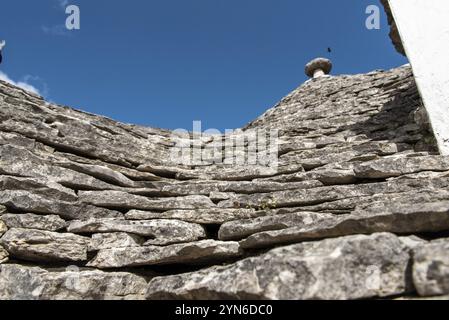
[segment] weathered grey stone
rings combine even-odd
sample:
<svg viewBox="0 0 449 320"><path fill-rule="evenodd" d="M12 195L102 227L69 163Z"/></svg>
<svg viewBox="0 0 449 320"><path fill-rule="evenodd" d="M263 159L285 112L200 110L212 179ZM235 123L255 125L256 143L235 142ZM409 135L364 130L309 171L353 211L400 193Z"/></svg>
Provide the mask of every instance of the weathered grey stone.
<svg viewBox="0 0 449 320"><path fill-rule="evenodd" d="M1 220L0 221L0 238L7 230L8 229L6 224ZM0 220L2 217L3 216L0 216Z"/></svg>
<svg viewBox="0 0 449 320"><path fill-rule="evenodd" d="M136 183L121 173L113 170L105 166L86 164L80 164L80 163L64 161L57 163L58 166L78 172L86 174L106 182L108 183L125 187L136 187Z"/></svg>
<svg viewBox="0 0 449 320"><path fill-rule="evenodd" d="M0 155L2 159L2 165L0 169L0 174L21 176L25 177L44 178L72 188L85 189L87 188L91 189L106 190L111 188L110 184L104 182L89 175L69 169L57 166L56 164L50 163L43 159L38 157L28 150L8 145L0 146ZM18 162L16 159L22 159Z"/></svg>
<svg viewBox="0 0 449 320"><path fill-rule="evenodd" d="M270 208L291 207L300 207L316 205L340 200L349 199L352 203L356 203L356 198L368 197L372 197L376 195L388 196L390 194L396 194L414 191L416 193L417 188L424 189L439 189L443 190L448 188L449 182L448 176L443 178L418 180L414 179L397 179L385 182L380 182L351 185L319 187L305 190L290 190L266 193L247 195L239 195L235 198L217 203L220 208L234 208L238 207L247 208L262 208L268 205ZM310 211L308 208L304 211Z"/></svg>
<svg viewBox="0 0 449 320"><path fill-rule="evenodd" d="M38 146L35 140L26 138L18 134L5 132L0 132L0 144L4 145L9 144L22 147L30 150L34 149Z"/></svg>
<svg viewBox="0 0 449 320"><path fill-rule="evenodd" d="M295 227L306 227L310 225L326 219L333 219L333 215L331 214L307 212L297 212L295 213L267 216L249 219L232 221L225 223L220 227L219 234L219 240L239 240L256 233L272 230L280 230Z"/></svg>
<svg viewBox="0 0 449 320"><path fill-rule="evenodd" d="M392 296L404 293L408 288L408 274L409 254L408 250L397 237L391 234L382 233L369 236L359 235L321 241L304 243L275 249L258 257L248 258L231 265L204 269L196 272L172 276L154 278L149 284L147 292L147 299L287 299L355 299Z"/></svg>
<svg viewBox="0 0 449 320"><path fill-rule="evenodd" d="M403 237L399 237L399 238L405 246L412 250L427 243L427 241L423 239L416 236L405 236Z"/></svg>
<svg viewBox="0 0 449 320"><path fill-rule="evenodd" d="M20 190L31 191L35 194L45 197L61 201L73 202L78 200L78 198L74 191L61 185L46 178L42 177L38 179L30 178L25 178L9 176L0 176L0 190Z"/></svg>
<svg viewBox="0 0 449 320"><path fill-rule="evenodd" d="M418 173L424 171L445 171L449 170L449 158L441 156L411 157L395 157L391 157L359 164L354 167L354 172L358 178L369 178L374 179L395 177L407 174Z"/></svg>
<svg viewBox="0 0 449 320"><path fill-rule="evenodd" d="M41 262L50 262L61 261L68 262L87 261L87 247L90 241L89 238L84 237L68 233L59 233L37 230L14 228L8 230L0 240L0 244L9 252L10 256L21 260Z"/></svg>
<svg viewBox="0 0 449 320"><path fill-rule="evenodd" d="M436 296L449 294L449 239L439 239L416 247L414 251L413 278L416 289L421 296Z"/></svg>
<svg viewBox="0 0 449 320"><path fill-rule="evenodd" d="M5 263L9 260L9 255L7 251L1 246L0 247L0 264Z"/></svg>
<svg viewBox="0 0 449 320"><path fill-rule="evenodd" d="M171 198L149 198L130 194L118 191L81 191L79 194L80 200L83 202L102 207L129 209L154 210L192 209L215 207L215 205L208 197L199 195L195 196L190 196Z"/></svg>
<svg viewBox="0 0 449 320"><path fill-rule="evenodd" d="M327 212L337 214L349 214L356 210L359 211L373 211L388 210L388 208L397 204L406 204L440 202L449 200L449 190L439 189L439 187L434 187L424 184L420 179L414 182L417 187L406 191L405 187L402 191L395 191L394 186L392 189L391 187L392 193L385 193L381 192L371 195L357 197L353 197L327 202L321 203L314 205L307 205L296 208L297 210L323 212ZM412 182L414 180L408 180Z"/></svg>
<svg viewBox="0 0 449 320"><path fill-rule="evenodd" d="M96 159L91 159L67 153L55 152L53 155L56 161L67 162L65 161L69 160L73 163L82 164L86 164L94 166L106 167L127 177L134 180L137 186L141 182L153 181L157 181L162 178L148 172L144 172L133 169L119 165L114 164L106 162Z"/></svg>
<svg viewBox="0 0 449 320"><path fill-rule="evenodd" d="M156 165L153 163L146 163L139 165L137 168L138 171L146 174L151 173L149 174L154 174L158 176L164 177L172 179L175 179L179 173L184 172L186 172L186 174L191 171L191 167L181 166L160 165ZM206 179L210 178L206 175L204 175L204 178Z"/></svg>
<svg viewBox="0 0 449 320"><path fill-rule="evenodd" d="M0 205L0 215L1 215L7 212L7 208L3 205Z"/></svg>
<svg viewBox="0 0 449 320"><path fill-rule="evenodd" d="M240 181L251 180L259 178L275 176L275 175L300 171L304 171L304 168L300 164L296 165L288 165L281 167L273 168L265 166L253 166L249 165L245 166L237 166L225 167L215 166L204 171L200 170L195 170L178 173L176 177L181 180L190 179L218 180L225 181Z"/></svg>
<svg viewBox="0 0 449 320"><path fill-rule="evenodd" d="M320 169L316 169L303 174L298 174L295 179L302 180L300 179L308 180L310 179L319 181L326 185L346 184L350 184L356 182L356 177L354 171L351 169L324 168Z"/></svg>
<svg viewBox="0 0 449 320"><path fill-rule="evenodd" d="M168 184L162 187L161 191L165 194L172 196L185 195L209 195L213 192L240 193L246 194L261 193L286 190L299 189L307 189L322 186L320 182L315 180L296 182L287 184L278 182L258 180L254 181L199 181L194 180L185 182Z"/></svg>
<svg viewBox="0 0 449 320"><path fill-rule="evenodd" d="M229 193L213 191L211 193L210 191L209 198L214 202L220 202L218 201L228 200L234 197L236 195L233 193Z"/></svg>
<svg viewBox="0 0 449 320"><path fill-rule="evenodd" d="M146 211L132 210L125 214L125 218L131 220L140 220L163 219L176 219L189 222L203 224L221 224L228 221L252 218L265 215L268 213L261 211L257 211L253 209L235 209L213 208L208 209L186 210L172 210L164 212L150 212Z"/></svg>
<svg viewBox="0 0 449 320"><path fill-rule="evenodd" d="M132 234L125 233L121 232L117 232L113 233L93 234L91 241L88 247L88 251L92 252L93 251L98 251L104 249L122 248L131 247L137 247L142 245L146 241L143 237Z"/></svg>
<svg viewBox="0 0 449 320"><path fill-rule="evenodd" d="M237 242L223 242L211 240L204 240L202 241L194 242L183 244L176 244L164 247L153 246L141 247L119 248L100 250L95 258L87 264L89 266L101 269L125 267L177 264L198 264L213 263L227 259L240 257L241 253Z"/></svg>
<svg viewBox="0 0 449 320"><path fill-rule="evenodd" d="M0 202L7 207L16 211L40 214L45 214L58 215L65 219L71 220L80 219L88 219L93 217L100 218L119 218L124 216L120 212L104 208L101 208L90 205L60 201L46 198L33 192L22 190L8 190L0 192Z"/></svg>
<svg viewBox="0 0 449 320"><path fill-rule="evenodd" d="M120 272L114 272L108 273L95 270L91 270L81 271L74 266L65 271L50 271L37 267L29 267L13 264L0 266L0 299L5 300L126 300L143 299L147 284L144 278L135 275L130 273Z"/></svg>
<svg viewBox="0 0 449 320"><path fill-rule="evenodd" d="M67 224L67 222L56 215L46 215L24 214L3 214L0 218L9 228L16 228L33 229L51 231L58 231L65 228Z"/></svg>
<svg viewBox="0 0 449 320"><path fill-rule="evenodd" d="M356 144L350 143L335 145L330 145L320 149L300 150L290 152L280 156L279 162L280 164L297 163L303 166L307 170L311 170L328 165L339 163L357 161L366 161L386 155L393 154L397 151L397 146L395 143L375 142L370 141L365 144ZM353 121L357 122L357 118L354 115L344 120L347 122Z"/></svg>
<svg viewBox="0 0 449 320"><path fill-rule="evenodd" d="M137 134L135 128L122 124L118 124L108 119L67 108L63 108L46 103L42 100L36 100L28 96L24 97L7 98L7 102L2 101L2 121L0 125L0 131L19 133L24 136L41 142L53 147L92 158L100 159L104 161L130 167L131 163L138 164L157 161L161 159L169 159L168 147L164 143L166 132L160 130L152 129L153 133L149 134L150 130L145 128L146 134ZM15 96L17 89L13 88L8 91ZM2 83L2 92L8 90Z"/></svg>
<svg viewBox="0 0 449 320"><path fill-rule="evenodd" d="M74 233L100 233L123 232L130 233L150 238L147 242L148 245L164 245L182 242L194 241L206 237L206 233L203 227L199 225L183 221L166 219L159 219L144 221L139 221L119 220L109 219L97 220L72 221L67 228L68 231Z"/></svg>
<svg viewBox="0 0 449 320"><path fill-rule="evenodd" d="M283 243L291 243L308 240L335 237L356 234L369 234L379 232L391 232L401 234L405 234L425 232L435 232L449 230L449 202L439 202L440 203L406 204L400 204L385 208L384 210L368 212L354 212L353 214L318 220L312 224L280 230L261 232L250 236L241 242L241 246L244 248L265 247Z"/></svg>

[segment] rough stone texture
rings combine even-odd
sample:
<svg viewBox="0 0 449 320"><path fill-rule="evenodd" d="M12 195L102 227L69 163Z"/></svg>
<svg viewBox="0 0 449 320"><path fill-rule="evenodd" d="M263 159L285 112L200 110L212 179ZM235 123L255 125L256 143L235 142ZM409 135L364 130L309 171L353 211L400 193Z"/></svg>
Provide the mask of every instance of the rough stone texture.
<svg viewBox="0 0 449 320"><path fill-rule="evenodd" d="M253 209L230 209L212 208L210 209L186 210L173 210L160 213L161 212L153 212L134 210L130 211L125 215L126 219L133 220L167 219L176 219L189 222L203 224L221 224L228 221L239 220L237 219L254 218L266 214L265 212L257 211Z"/></svg>
<svg viewBox="0 0 449 320"><path fill-rule="evenodd" d="M104 249L123 248L132 247L136 247L140 246L144 244L145 240L144 238L133 234L124 233L120 232L113 232L115 233L93 234L91 241L88 247L88 251L92 252L93 251L98 251Z"/></svg>
<svg viewBox="0 0 449 320"><path fill-rule="evenodd" d="M0 238L7 230L7 225L3 222L5 221L0 220Z"/></svg>
<svg viewBox="0 0 449 320"><path fill-rule="evenodd" d="M408 286L407 279L409 252L399 239L391 234L377 234L370 236L360 235L294 245L273 250L258 257L249 258L228 266L211 268L191 273L166 277L159 277L150 281L147 293L148 299L317 299L356 299L374 297L383 297L404 293Z"/></svg>
<svg viewBox="0 0 449 320"><path fill-rule="evenodd" d="M449 202L439 202L408 205L392 205L388 208L383 208L377 212L373 207L372 212L355 212L349 215L320 218L313 220L309 223L301 223L297 226L277 231L269 231L254 234L241 242L241 245L246 248L261 247L271 246L282 243L289 243L315 239L335 237L353 234L368 234L378 232L393 232L397 234L404 234L445 231L449 229ZM288 220L292 219L288 214ZM270 224L265 228L269 228Z"/></svg>
<svg viewBox="0 0 449 320"><path fill-rule="evenodd" d="M239 240L255 233L272 230L286 229L292 227L306 227L309 225L313 225L319 221L325 221L333 219L333 215L320 213L298 212L297 213L274 215L251 219L231 221L222 225L219 231L219 238L222 240Z"/></svg>
<svg viewBox="0 0 449 320"><path fill-rule="evenodd" d="M79 203L75 202L71 202L59 201L51 197L45 197L31 191L19 190L7 190L0 193L0 202L4 204L9 210L23 212L27 212L39 214L59 215L61 217L68 220L98 218L105 218L122 217L121 213L117 211Z"/></svg>
<svg viewBox="0 0 449 320"><path fill-rule="evenodd" d="M59 217L60 216L52 215L43 216L32 214L5 214L0 217L0 221L2 221L6 224L8 228L18 228L33 229L51 231L58 231L65 228L67 226L67 222Z"/></svg>
<svg viewBox="0 0 449 320"><path fill-rule="evenodd" d="M22 259L27 261L48 262L62 261L75 262L87 260L87 246L89 242L88 238L66 233L63 234L45 231L37 230L13 228L8 230L0 240L0 244L8 251L11 257Z"/></svg>
<svg viewBox="0 0 449 320"><path fill-rule="evenodd" d="M417 173L425 171L449 171L449 160L447 157L437 156L431 156L415 158L400 158L391 156L391 157L359 164L355 166L354 170L356 178L377 179L396 177L408 174Z"/></svg>
<svg viewBox="0 0 449 320"><path fill-rule="evenodd" d="M75 300L97 300L101 299L108 300L120 300L143 299L147 283L143 278L130 273L120 272L107 273L96 270L91 270L81 271L74 266L65 271L50 271L37 267L28 267L20 265L12 264L0 266L0 299L5 300Z"/></svg>
<svg viewBox="0 0 449 320"><path fill-rule="evenodd" d="M414 251L413 277L415 286L418 292L422 296L429 296L429 297L449 294L449 239L439 239L423 245L418 246Z"/></svg>
<svg viewBox="0 0 449 320"><path fill-rule="evenodd" d="M234 242L224 242L209 240L198 241L185 244L177 244L164 247L149 246L145 247L139 247L119 248L100 250L96 257L88 263L88 266L94 267L102 269L111 268L135 266L162 265L173 264L203 264L207 262L214 262L239 257L241 254L238 243Z"/></svg>
<svg viewBox="0 0 449 320"><path fill-rule="evenodd" d="M214 298L306 298L359 298L412 296L443 294L445 286L444 269L433 267L445 259L438 252L423 259L420 275L411 286L413 260L408 252L435 245L419 238L438 239L448 233L449 165L447 158L438 155L435 140L426 121L421 116L422 104L410 67L405 66L387 71L375 71L365 74L322 77L304 83L232 137L238 137L255 129L278 130L278 168L255 165L233 165L225 154L215 155L222 163L197 164L193 161L180 165L170 162L170 155L176 143L187 139L169 131L125 124L103 117L46 102L39 97L0 80L0 227L2 266L0 273L0 295L10 299L62 299L143 298L145 283L139 275L161 270L164 276L152 281L147 297ZM205 136L194 141L197 148L206 149L229 137ZM373 265L380 266L382 277L381 288L368 289L359 283L372 282ZM72 290L69 284L74 276L84 279L81 288ZM75 263L82 271L64 271ZM400 236L371 234L386 231ZM114 273L103 273L99 269L114 269Z"/></svg>
<svg viewBox="0 0 449 320"><path fill-rule="evenodd" d="M157 219L159 220L139 221L115 220L98 220L76 221L72 221L68 227L68 231L74 233L100 233L123 232L134 234L149 238L147 245L165 245L180 242L184 242L195 241L206 236L204 228L199 225L177 220L167 220Z"/></svg>
<svg viewBox="0 0 449 320"><path fill-rule="evenodd" d="M162 192L167 195L172 196L199 195L205 195L209 196L212 192L231 193L241 193L245 194L262 193L285 190L298 189L307 189L323 185L319 181L313 180L290 183L288 184L270 181L256 181L258 180L250 181L197 181L193 180L185 182L169 184L162 187Z"/></svg>
<svg viewBox="0 0 449 320"><path fill-rule="evenodd" d="M198 195L196 196L191 196L172 198L149 199L148 197L139 196L117 191L106 191L102 192L88 191L81 191L79 195L82 202L88 203L96 206L103 207L127 209L158 210L190 209L195 209L213 207L215 206L211 200L207 197Z"/></svg>
<svg viewBox="0 0 449 320"><path fill-rule="evenodd" d="M8 253L1 245L0 247L0 264L5 263L10 259L8 259L9 255Z"/></svg>

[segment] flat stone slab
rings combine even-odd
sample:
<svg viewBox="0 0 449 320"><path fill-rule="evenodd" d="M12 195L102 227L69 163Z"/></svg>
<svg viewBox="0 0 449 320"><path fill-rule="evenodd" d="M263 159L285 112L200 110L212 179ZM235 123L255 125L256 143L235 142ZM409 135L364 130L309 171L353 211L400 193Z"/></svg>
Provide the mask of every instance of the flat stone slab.
<svg viewBox="0 0 449 320"><path fill-rule="evenodd" d="M283 300L326 299L357 299L392 296L406 292L409 285L408 280L409 249L394 234L382 233L369 236L361 235L351 236L317 242L310 242L274 249L263 255L242 260L228 266L213 267L190 273L155 278L150 281L146 295L147 299L234 299L238 300L257 299Z"/></svg>
<svg viewBox="0 0 449 320"><path fill-rule="evenodd" d="M163 219L176 219L193 223L206 224L221 224L228 221L251 218L266 215L266 212L258 211L251 209L235 209L213 208L208 209L186 210L172 210L164 212L154 212L135 210L131 210L125 214L125 218L131 220L140 220Z"/></svg>
<svg viewBox="0 0 449 320"><path fill-rule="evenodd" d="M176 244L164 247L151 246L143 247L118 248L110 249L100 250L95 258L87 264L88 266L103 269L111 268L128 267L176 264L198 264L219 262L227 259L239 257L241 253L238 242L223 242L212 240L203 240L203 241L181 244Z"/></svg>
<svg viewBox="0 0 449 320"><path fill-rule="evenodd" d="M40 214L58 215L63 218L69 220L96 218L116 218L123 217L122 213L117 211L98 207L82 203L61 201L43 196L35 192L26 190L5 190L0 193L0 203L16 211Z"/></svg>
<svg viewBox="0 0 449 320"><path fill-rule="evenodd" d="M130 247L138 247L144 244L145 240L143 237L132 234L125 233L119 232L113 233L105 233L93 234L88 249L89 252L93 252L98 251L104 249L123 248Z"/></svg>
<svg viewBox="0 0 449 320"><path fill-rule="evenodd" d="M178 220L161 219L142 221L116 220L114 219L93 219L85 221L72 221L67 228L69 232L80 234L93 233L101 233L124 232L149 238L147 244L152 245L164 245L182 242L188 242L197 240L206 237L206 230L200 225Z"/></svg>
<svg viewBox="0 0 449 320"><path fill-rule="evenodd" d="M356 234L369 234L379 232L393 232L399 234L405 234L421 232L436 232L449 230L449 201L444 202L413 204L402 204L394 205L384 208L373 208L373 212L355 212L349 215L335 216L328 219L319 220L315 223L304 226L293 227L281 230L261 232L251 235L240 243L243 248L267 247L280 244L293 243L308 240L328 238Z"/></svg>
<svg viewBox="0 0 449 320"><path fill-rule="evenodd" d="M169 184L161 188L161 191L169 195L208 195L212 192L237 193L250 194L296 189L306 189L323 185L318 181L314 180L288 183L288 184L279 182L265 181L196 181L191 181Z"/></svg>
<svg viewBox="0 0 449 320"><path fill-rule="evenodd" d="M3 214L0 218L9 228L18 228L31 229L51 231L58 231L65 228L67 226L67 222L56 215L47 215L25 214Z"/></svg>
<svg viewBox="0 0 449 320"><path fill-rule="evenodd" d="M84 237L68 233L58 233L39 230L13 228L8 230L0 240L0 244L7 250L11 258L15 258L28 261L43 262L79 262L87 260L87 247L90 241L89 238Z"/></svg>
<svg viewBox="0 0 449 320"><path fill-rule="evenodd" d="M101 190L107 190L111 188L111 184L105 182L90 175L67 168L61 167L55 163L39 157L30 151L22 148L18 148L10 145L0 146L0 154L2 158L2 167L0 172L7 175L18 176L31 177L39 179L41 178L49 180L60 184L69 186L73 188L78 188L82 189L89 188ZM116 173L115 177L121 174ZM20 158L20 162L16 160Z"/></svg>
<svg viewBox="0 0 449 320"><path fill-rule="evenodd" d="M147 283L144 278L138 276L130 273L122 272L114 272L108 273L96 270L88 270L82 271L75 267L71 267L64 271L50 271L37 267L28 267L21 265L0 265L0 300L131 300L143 300Z"/></svg>
<svg viewBox="0 0 449 320"><path fill-rule="evenodd" d="M225 200L218 203L218 207L223 208L250 208L259 209L263 208L298 207L311 206L339 201L348 199L353 205L357 204L356 198L372 197L379 196L385 197L391 194L409 192L415 192L419 190L429 189L439 191L445 188L449 187L449 177L444 176L442 177L427 179L394 179L384 182L376 182L353 185L337 185L306 189L280 191L268 193L245 195L240 194L229 200Z"/></svg>
<svg viewBox="0 0 449 320"><path fill-rule="evenodd" d="M79 194L80 201L101 207L128 209L153 210L163 210L186 209L194 209L216 207L215 205L208 197L200 195L193 196L160 198L150 198L131 194L119 191L80 191Z"/></svg>
<svg viewBox="0 0 449 320"><path fill-rule="evenodd" d="M287 229L293 227L304 227L325 219L333 219L334 215L325 213L303 212L275 215L270 215L262 217L250 219L232 221L225 223L220 227L219 234L219 240L240 240L253 234L266 231Z"/></svg>
<svg viewBox="0 0 449 320"><path fill-rule="evenodd" d="M408 157L398 157L392 156L389 157L373 161L362 163L355 166L354 171L357 178L375 179L395 177L407 174L417 173L425 171L449 171L449 158L441 156Z"/></svg>

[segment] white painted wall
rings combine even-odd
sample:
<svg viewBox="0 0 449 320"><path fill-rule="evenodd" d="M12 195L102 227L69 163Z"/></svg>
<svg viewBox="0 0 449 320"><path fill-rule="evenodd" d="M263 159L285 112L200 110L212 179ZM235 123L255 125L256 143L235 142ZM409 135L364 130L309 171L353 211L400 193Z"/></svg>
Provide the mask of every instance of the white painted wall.
<svg viewBox="0 0 449 320"><path fill-rule="evenodd" d="M389 0L392 12L400 33L405 50L412 66L416 81L430 119L441 154L449 156L449 0Z"/></svg>

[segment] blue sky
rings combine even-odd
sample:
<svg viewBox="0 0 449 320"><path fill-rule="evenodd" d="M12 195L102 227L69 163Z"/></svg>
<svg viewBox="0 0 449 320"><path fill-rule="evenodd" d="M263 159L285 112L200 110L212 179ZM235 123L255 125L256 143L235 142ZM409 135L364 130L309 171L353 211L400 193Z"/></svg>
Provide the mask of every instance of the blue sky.
<svg viewBox="0 0 449 320"><path fill-rule="evenodd" d="M376 69L388 69L408 62L394 50L388 37L389 30L383 10L380 30L365 29L366 7L371 4L380 5L378 0L313 0L112 0L2 0L0 15L0 39L7 39L7 45L0 71L12 81L32 84L51 101L110 117L119 121L172 129L180 128L191 129L193 120L201 120L204 128L231 129L241 127L258 116L306 80L304 65L313 58L320 56L331 58L334 64L333 74L350 74L366 72ZM64 9L66 4L77 4L81 12L81 30L69 31L63 28L67 16ZM327 54L327 47L332 47L333 53Z"/></svg>

